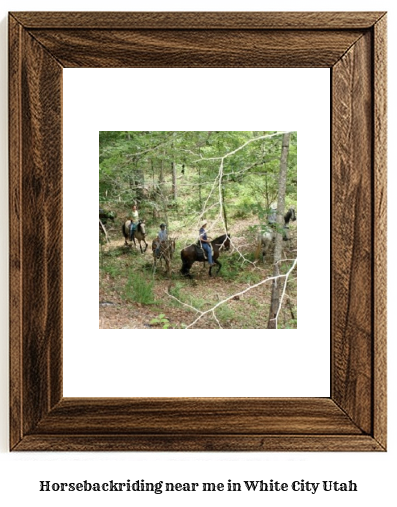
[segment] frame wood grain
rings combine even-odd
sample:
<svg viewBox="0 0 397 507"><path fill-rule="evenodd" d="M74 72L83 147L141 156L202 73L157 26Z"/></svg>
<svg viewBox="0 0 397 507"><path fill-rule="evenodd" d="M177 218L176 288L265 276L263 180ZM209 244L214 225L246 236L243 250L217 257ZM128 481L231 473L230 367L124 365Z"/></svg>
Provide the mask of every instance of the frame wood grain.
<svg viewBox="0 0 397 507"><path fill-rule="evenodd" d="M10 234L10 449L17 451L123 451L385 451L386 447L386 14L381 12L359 13L114 13L18 12L9 14ZM327 67L331 69L332 151L332 215L331 398L80 398L64 399L62 393L62 245L61 238L62 214L62 69L66 67ZM60 231L55 242L50 231Z"/></svg>

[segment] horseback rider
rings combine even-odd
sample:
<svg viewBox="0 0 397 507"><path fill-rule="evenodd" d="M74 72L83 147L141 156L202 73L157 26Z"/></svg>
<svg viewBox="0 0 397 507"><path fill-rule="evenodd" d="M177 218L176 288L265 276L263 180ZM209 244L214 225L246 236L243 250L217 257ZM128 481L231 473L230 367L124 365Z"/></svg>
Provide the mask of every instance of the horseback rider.
<svg viewBox="0 0 397 507"><path fill-rule="evenodd" d="M274 230L276 228L277 220L277 205L274 203L272 203L269 210L268 217L268 224L270 227L270 228Z"/></svg>
<svg viewBox="0 0 397 507"><path fill-rule="evenodd" d="M277 204L272 202L268 215L268 224L270 228L273 232L277 232L278 229L277 224ZM284 216L284 224L282 232L283 240L286 241L290 238L288 237L289 221L292 220L296 220L294 208L290 208L288 212Z"/></svg>
<svg viewBox="0 0 397 507"><path fill-rule="evenodd" d="M208 222L204 220L201 225L201 227L199 231L199 239L201 246L206 253L208 259L209 267L215 266L215 263L213 262L212 253L212 249L210 244L210 240L208 239L207 234L205 228Z"/></svg>
<svg viewBox="0 0 397 507"><path fill-rule="evenodd" d="M134 234L138 224L139 218L139 214L137 208L135 204L132 206L132 210L130 214L130 218L131 222L130 225L129 238L131 242L134 238Z"/></svg>
<svg viewBox="0 0 397 507"><path fill-rule="evenodd" d="M156 248L155 253L156 257L160 257L160 249L161 243L165 242L167 239L167 235L166 226L163 222L161 225L160 223L160 230L156 239Z"/></svg>

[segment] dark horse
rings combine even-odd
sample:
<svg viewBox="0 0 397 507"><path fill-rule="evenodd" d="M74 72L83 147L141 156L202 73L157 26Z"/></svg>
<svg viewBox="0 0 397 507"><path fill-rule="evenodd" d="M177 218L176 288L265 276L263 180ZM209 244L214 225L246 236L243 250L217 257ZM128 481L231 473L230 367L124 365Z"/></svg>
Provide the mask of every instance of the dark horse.
<svg viewBox="0 0 397 507"><path fill-rule="evenodd" d="M134 246L136 247L135 239L137 239L140 247L141 253L145 252L148 246L148 244L145 239L146 235L145 228L145 224L143 220L139 220L137 227L134 232L133 238ZM130 229L131 222L132 221L128 220L123 224L122 229L123 235L125 239L125 245L128 246L128 244ZM145 245L145 249L143 251L141 243L143 241Z"/></svg>
<svg viewBox="0 0 397 507"><path fill-rule="evenodd" d="M181 273L185 276L191 277L190 270L194 262L206 262L207 260L204 254L204 250L200 246L196 244L192 244L184 248L181 252L182 266ZM213 259L214 263L218 265L218 269L216 273L220 273L219 272L222 266L220 262L217 260L220 254L220 251L223 247L226 251L230 249L230 235L223 235L211 241L213 252ZM212 276L211 270L213 269L210 266L209 271L209 276Z"/></svg>
<svg viewBox="0 0 397 507"><path fill-rule="evenodd" d="M290 208L284 216L283 238L284 241L287 241L291 239L290 237L289 230L289 224L291 220L292 222L296 221L296 215L295 210L294 208Z"/></svg>
<svg viewBox="0 0 397 507"><path fill-rule="evenodd" d="M289 222L292 221L296 221L296 216L295 209L293 208L289 208L289 209L285 215L284 216L284 229L288 229L289 227Z"/></svg>

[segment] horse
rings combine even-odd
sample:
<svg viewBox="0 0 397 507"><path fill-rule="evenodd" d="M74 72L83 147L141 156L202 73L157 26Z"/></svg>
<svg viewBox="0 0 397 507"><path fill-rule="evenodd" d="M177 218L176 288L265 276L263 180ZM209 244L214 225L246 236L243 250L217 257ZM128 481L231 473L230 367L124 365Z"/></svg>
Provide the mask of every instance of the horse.
<svg viewBox="0 0 397 507"><path fill-rule="evenodd" d="M136 244L135 239L137 239L140 247L141 253L145 252L148 246L148 244L145 239L146 235L145 228L145 223L143 220L139 220L137 227L134 232L133 238L132 239L134 243L136 249ZM128 240L129 239L131 220L127 220L122 227L122 232L125 239L125 246L129 246ZM141 243L143 241L145 245L145 249L143 251Z"/></svg>
<svg viewBox="0 0 397 507"><path fill-rule="evenodd" d="M169 275L171 272L171 262L173 255L175 251L175 239L171 238L161 242L160 245L158 255L156 252L158 244L158 240L153 240L152 245L152 249L154 261L154 268L156 268L157 260L159 260L161 264L164 259L166 269L166 273Z"/></svg>
<svg viewBox="0 0 397 507"><path fill-rule="evenodd" d="M292 221L296 221L296 216L295 209L292 207L291 207L284 216L284 230L288 230L289 228L289 222ZM286 236L288 236L287 233Z"/></svg>
<svg viewBox="0 0 397 507"><path fill-rule="evenodd" d="M269 251L274 241L276 232L275 228L269 227L264 231L259 233L257 239L258 244L257 251L257 257L261 250L263 262L265 259L266 255ZM291 207L284 216L283 236L283 240L287 242L290 238L288 233L290 221L296 221L296 216L295 209Z"/></svg>
<svg viewBox="0 0 397 507"><path fill-rule="evenodd" d="M190 274L190 270L194 262L205 262L208 260L204 254L204 249L198 244L192 244L182 249L181 254L182 266L181 271L182 275L192 278ZM213 250L213 262L219 266L216 274L218 274L222 266L222 264L217 260L220 254L220 251L223 247L226 251L230 249L230 236L226 234L211 241L211 245ZM209 276L212 276L212 265L209 269Z"/></svg>

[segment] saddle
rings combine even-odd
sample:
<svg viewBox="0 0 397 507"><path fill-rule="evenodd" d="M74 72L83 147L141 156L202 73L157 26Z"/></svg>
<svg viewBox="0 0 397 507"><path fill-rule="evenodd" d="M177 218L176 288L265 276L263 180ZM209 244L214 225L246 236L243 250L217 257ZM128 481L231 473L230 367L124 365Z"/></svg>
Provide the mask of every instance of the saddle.
<svg viewBox="0 0 397 507"><path fill-rule="evenodd" d="M207 261L208 259L205 251L202 247L200 241L196 241L198 242L194 245L195 249L195 253L198 261Z"/></svg>

